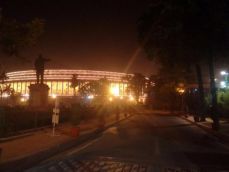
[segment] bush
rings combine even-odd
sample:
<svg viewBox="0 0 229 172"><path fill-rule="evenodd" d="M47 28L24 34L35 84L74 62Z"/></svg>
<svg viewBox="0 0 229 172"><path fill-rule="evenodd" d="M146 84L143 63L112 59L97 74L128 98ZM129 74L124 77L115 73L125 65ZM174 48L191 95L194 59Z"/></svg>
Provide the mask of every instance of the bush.
<svg viewBox="0 0 229 172"><path fill-rule="evenodd" d="M12 135L16 132L23 130L25 130L44 126L51 125L52 111L50 108L45 110L40 111L31 109L32 108L26 107L17 106L15 107L0 107L0 137L11 135Z"/></svg>
<svg viewBox="0 0 229 172"><path fill-rule="evenodd" d="M7 132L7 125L6 116L5 109L2 107L0 107L0 137L4 137Z"/></svg>
<svg viewBox="0 0 229 172"><path fill-rule="evenodd" d="M80 103L74 103L73 105L72 103L71 111L70 109L71 113L70 122L74 125L79 125L82 119L85 114L85 110Z"/></svg>

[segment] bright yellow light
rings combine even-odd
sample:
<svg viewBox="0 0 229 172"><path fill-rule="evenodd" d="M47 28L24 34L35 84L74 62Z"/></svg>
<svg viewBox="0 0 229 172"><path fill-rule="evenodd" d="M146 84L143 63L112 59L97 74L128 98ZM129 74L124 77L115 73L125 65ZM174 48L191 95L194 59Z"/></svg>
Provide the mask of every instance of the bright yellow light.
<svg viewBox="0 0 229 172"><path fill-rule="evenodd" d="M184 88L177 88L176 90L179 94L183 95L181 94L184 94L185 90Z"/></svg>
<svg viewBox="0 0 229 172"><path fill-rule="evenodd" d="M91 99L95 98L94 97L94 95L90 95L86 98Z"/></svg>
<svg viewBox="0 0 229 172"><path fill-rule="evenodd" d="M113 98L111 97L109 97L109 101L113 101Z"/></svg>
<svg viewBox="0 0 229 172"><path fill-rule="evenodd" d="M130 101L134 101L134 97L131 95L130 94L129 99Z"/></svg>
<svg viewBox="0 0 229 172"><path fill-rule="evenodd" d="M3 92L2 97L6 98L10 96L9 94L5 93L4 94Z"/></svg>
<svg viewBox="0 0 229 172"><path fill-rule="evenodd" d="M23 96L20 100L21 102L25 102L26 100Z"/></svg>
<svg viewBox="0 0 229 172"><path fill-rule="evenodd" d="M110 89L110 93L114 96L119 96L119 87L117 86L112 87Z"/></svg>
<svg viewBox="0 0 229 172"><path fill-rule="evenodd" d="M54 100L55 98L56 100L57 96L56 94L52 94L51 96Z"/></svg>
<svg viewBox="0 0 229 172"><path fill-rule="evenodd" d="M123 98L123 96L120 96L121 101Z"/></svg>
<svg viewBox="0 0 229 172"><path fill-rule="evenodd" d="M29 94L27 93L23 95L25 96L23 97L29 97Z"/></svg>

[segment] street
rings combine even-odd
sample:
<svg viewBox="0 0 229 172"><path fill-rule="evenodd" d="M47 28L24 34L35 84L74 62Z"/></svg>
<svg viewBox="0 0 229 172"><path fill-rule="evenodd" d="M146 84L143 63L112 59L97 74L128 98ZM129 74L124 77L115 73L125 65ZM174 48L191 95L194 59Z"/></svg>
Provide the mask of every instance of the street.
<svg viewBox="0 0 229 172"><path fill-rule="evenodd" d="M36 167L27 171L113 171L170 171L174 170L181 171L206 171L229 170L228 160L229 158L229 151L228 147L218 142L218 140L198 127L177 116L157 114L143 114L139 115L135 115L106 130L95 139L79 147L74 148L61 154L51 158L45 161ZM141 166L145 169L140 170Z"/></svg>

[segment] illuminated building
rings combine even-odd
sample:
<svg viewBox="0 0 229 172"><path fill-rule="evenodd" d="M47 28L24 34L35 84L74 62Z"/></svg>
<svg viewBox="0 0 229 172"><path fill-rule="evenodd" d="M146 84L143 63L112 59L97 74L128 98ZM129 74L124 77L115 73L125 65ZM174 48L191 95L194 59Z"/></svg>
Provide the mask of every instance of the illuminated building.
<svg viewBox="0 0 229 172"><path fill-rule="evenodd" d="M79 82L79 87L80 87L87 82L95 80L99 80L103 78L105 78L109 81L110 87L110 91L111 95L116 96L122 96L126 95L126 91L127 83L126 83L121 79L127 74L123 73L103 71L83 70L72 70L56 69L52 69L50 70L45 70L44 75L44 83L48 85L50 89L49 94L50 96L54 95L61 96L73 96L73 88L71 88L71 81L73 74L77 74ZM5 83L10 85L10 87L14 89L16 93L20 93L23 95L28 95L29 91L29 85L31 84L35 84L36 80L36 75L35 70L24 70L26 71L21 71L11 72L7 73L8 78L5 82ZM78 90L78 87L75 89Z"/></svg>

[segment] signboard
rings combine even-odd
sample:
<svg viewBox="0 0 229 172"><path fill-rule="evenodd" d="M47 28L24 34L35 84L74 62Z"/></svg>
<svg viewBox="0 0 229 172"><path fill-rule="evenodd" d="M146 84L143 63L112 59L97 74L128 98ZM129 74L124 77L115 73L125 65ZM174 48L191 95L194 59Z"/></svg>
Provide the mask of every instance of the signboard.
<svg viewBox="0 0 229 172"><path fill-rule="evenodd" d="M52 117L52 123L54 124L58 124L59 122L59 115L53 114Z"/></svg>
<svg viewBox="0 0 229 172"><path fill-rule="evenodd" d="M53 137L55 134L55 125L59 123L59 115L60 111L59 106L59 102L57 98L55 102L55 107L53 109L52 121L53 125Z"/></svg>
<svg viewBox="0 0 229 172"><path fill-rule="evenodd" d="M54 115L55 114L59 114L60 113L60 109L55 107L53 110Z"/></svg>

